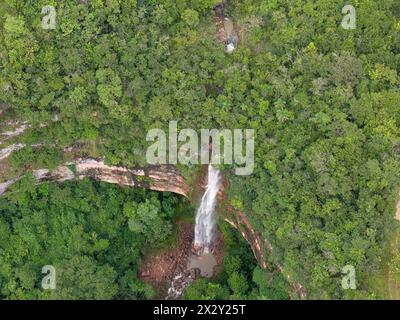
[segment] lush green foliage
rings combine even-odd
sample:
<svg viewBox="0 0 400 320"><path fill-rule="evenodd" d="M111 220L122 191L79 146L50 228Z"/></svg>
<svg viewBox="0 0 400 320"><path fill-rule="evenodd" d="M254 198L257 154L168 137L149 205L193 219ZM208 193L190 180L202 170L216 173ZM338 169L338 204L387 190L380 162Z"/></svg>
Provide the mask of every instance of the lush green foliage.
<svg viewBox="0 0 400 320"><path fill-rule="evenodd" d="M250 213L254 227L259 226L265 238L270 240L274 249L271 260L282 263L285 270L308 289L308 298L372 298L376 296L366 284L366 279L380 270L384 242L394 223L395 204L398 196L399 176L400 99L398 72L400 64L399 4L394 1L360 1L357 6L357 28L353 31L340 29L340 9L344 2L330 1L271 1L272 10L266 7L263 23L253 30L253 37L248 43L255 51L247 53L248 68L245 72L251 78L241 96L232 100L231 105L245 104L252 107L245 113L260 111L250 122L257 129L256 174L246 179L235 178L232 184L234 197L243 199L242 203ZM356 268L357 290L342 290L340 271L346 265L352 265ZM257 14L257 8L245 6L246 0L241 9L248 14ZM232 90L232 96L238 93ZM259 102L253 98L259 96Z"/></svg>
<svg viewBox="0 0 400 320"><path fill-rule="evenodd" d="M214 39L215 30L209 10L216 1L190 1L96 0L88 1L8 0L8 13L1 18L0 79L0 99L22 118L35 124L48 123L47 127L33 129L26 138L31 142L50 142L60 148L81 140L101 144L108 162L130 166L145 163L146 133L150 128L165 128L169 120L178 120L180 128L252 128L256 130L256 163L254 175L247 177L231 177L231 198L248 213L253 224L274 247L270 262L282 264L286 272L306 287L309 298L373 298L377 296L367 285L367 278L381 267L382 246L391 229L400 179L400 100L398 71L400 66L400 6L398 0L356 0L357 24L356 30L345 30L340 27L342 7L349 1L339 0L230 0L228 12L236 21L240 38L239 48L230 57ZM55 30L41 30L41 6L51 3L57 7L57 26ZM353 265L357 272L357 290L342 290L340 272L344 265ZM146 226L142 221L131 220L130 227L154 234L165 226L154 224ZM243 294L234 288L242 281L240 274L227 283L234 294ZM127 218L134 219L136 205L126 209ZM139 207L154 213L152 204L146 202ZM23 153L24 159L38 157L28 150ZM59 153L47 150L47 155L56 159ZM255 279L261 279L258 270L254 275ZM50 122L56 114L59 122ZM264 296L267 290L259 287Z"/></svg>
<svg viewBox="0 0 400 320"><path fill-rule="evenodd" d="M142 254L152 245L159 245L161 241L165 240L171 230L170 220L175 214L174 208L179 203L176 196L126 188L122 188L104 183L97 183L86 180L78 183L70 182L60 185L45 183L34 189L26 179L16 190L0 200L0 297L12 299L72 299L151 298L154 294L152 288L138 280L137 276ZM41 283L43 278L42 269L46 265L53 265L56 270L56 290L42 290ZM138 230L130 227L130 215L140 215L140 222L151 227ZM157 233L157 228L163 229Z"/></svg>
<svg viewBox="0 0 400 320"><path fill-rule="evenodd" d="M230 299L287 299L288 284L286 283L281 274L272 268L268 270L263 270L258 267L252 252L248 245L232 227L226 223L221 223L220 228L224 235L225 251L225 255L223 263L223 270L217 279L208 280L203 278L197 280L186 289L185 298L189 299L213 300Z"/></svg>
<svg viewBox="0 0 400 320"><path fill-rule="evenodd" d="M390 271L394 274L396 282L400 281L400 251L397 251L392 259L390 263Z"/></svg>

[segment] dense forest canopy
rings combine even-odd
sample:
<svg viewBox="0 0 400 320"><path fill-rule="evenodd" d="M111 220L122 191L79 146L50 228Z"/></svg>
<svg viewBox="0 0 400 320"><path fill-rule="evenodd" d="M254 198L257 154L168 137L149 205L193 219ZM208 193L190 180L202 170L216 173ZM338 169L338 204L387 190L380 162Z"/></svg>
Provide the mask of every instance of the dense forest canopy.
<svg viewBox="0 0 400 320"><path fill-rule="evenodd" d="M380 272L384 265L383 248L398 223L393 220L400 183L400 94L399 90L400 44L400 2L396 0L359 0L354 2L357 18L354 31L341 28L342 9L348 1L326 0L227 0L227 14L234 19L240 40L237 50L229 56L224 51L224 44L216 41L212 7L219 1L145 0L34 1L2 0L0 24L0 102L8 108L3 115L29 121L33 126L21 137L26 144L47 143L48 147L35 152L28 148L15 154L11 160L15 170L31 168L33 163L57 165L62 160L61 149L77 142L91 143L97 147L87 152L105 155L107 163L128 166L146 165L146 133L153 128L168 128L168 121L175 120L180 128L250 128L256 131L255 170L250 177L236 177L229 166L222 168L229 181L229 201L237 208L247 212L253 225L274 248L267 262L282 265L286 273L306 287L309 298L381 298L368 281L372 275ZM41 195L49 192L48 187L42 186L27 199L15 199L16 203L0 202L0 227L7 231L12 220L23 233L11 241L1 231L0 251L2 258L1 278L11 278L2 287L2 295L8 295L16 285L9 270L16 262L24 287L33 285L29 270L46 260L41 251L51 245L53 231L24 231L24 219L47 219L58 228L63 218L88 224L87 234L78 229L68 260L59 261L67 271L79 262L95 270L94 275L100 276L106 271L112 284L106 292L97 287L100 297L122 297L128 285L135 292L147 292L144 288L124 282L123 273L136 271L137 266L127 264L112 272L108 272L114 265L104 253L117 243L146 241L146 234L123 234L112 241L113 231L88 217L78 217L68 207L77 205L73 196L83 200L79 192L92 194L93 185L85 184L78 191L68 187L57 187L51 194L66 192L71 204L45 211ZM353 265L357 273L357 290L342 290L340 272L344 265ZM41 29L42 9L45 5L53 5L57 12L55 30ZM26 252L20 252L23 241L28 241L39 261L26 266L21 260ZM103 263L99 268L93 259L74 256L82 250L98 251L97 259ZM113 195L115 206L120 207L128 191ZM197 291L192 288L187 295L206 294L200 284ZM139 202L159 208L164 202L153 203L142 198ZM108 237L91 238L91 229ZM392 261L393 270L400 270L398 258ZM139 231L138 222L132 221L132 228ZM35 239L42 232L42 238L50 232L50 238ZM87 247L79 248L81 241L87 241ZM111 208L103 215L112 215L115 210ZM46 241L44 247L34 241ZM191 169L181 168L190 176ZM93 196L95 202L104 201Z"/></svg>
<svg viewBox="0 0 400 320"><path fill-rule="evenodd" d="M155 294L153 288L139 280L137 276L142 255L149 248L162 245L172 233L172 220L176 214L176 207L180 200L175 195L122 188L104 183L97 183L86 180L78 183L70 182L60 185L45 183L35 189L28 176L15 191L0 199L0 297L12 299L125 299L152 298ZM42 290L42 280L48 272L42 274L42 267L47 265L55 266L56 274L56 290Z"/></svg>

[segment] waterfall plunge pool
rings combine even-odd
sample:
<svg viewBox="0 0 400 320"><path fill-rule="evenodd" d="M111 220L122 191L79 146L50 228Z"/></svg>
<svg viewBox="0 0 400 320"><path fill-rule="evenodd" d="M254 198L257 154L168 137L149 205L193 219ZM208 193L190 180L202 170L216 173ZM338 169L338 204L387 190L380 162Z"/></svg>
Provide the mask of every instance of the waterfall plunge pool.
<svg viewBox="0 0 400 320"><path fill-rule="evenodd" d="M204 253L201 255L192 255L189 259L187 268L188 270L195 269L199 269L200 271L200 276L209 278L213 276L214 272L214 268L217 264L217 262L213 253L209 252L210 253Z"/></svg>

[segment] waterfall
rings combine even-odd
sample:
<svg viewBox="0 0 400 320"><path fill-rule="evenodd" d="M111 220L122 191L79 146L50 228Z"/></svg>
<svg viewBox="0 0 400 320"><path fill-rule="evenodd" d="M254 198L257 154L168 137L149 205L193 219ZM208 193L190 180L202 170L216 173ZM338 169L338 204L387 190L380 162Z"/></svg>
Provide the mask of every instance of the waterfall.
<svg viewBox="0 0 400 320"><path fill-rule="evenodd" d="M200 205L196 215L195 233L195 237L194 246L200 250L204 250L204 253L208 253L213 240L215 224L216 224L216 218L214 213L217 200L217 196L220 186L220 174L219 170L213 168L211 163L208 168L208 179L206 191L202 197Z"/></svg>
<svg viewBox="0 0 400 320"><path fill-rule="evenodd" d="M201 202L196 214L195 234L194 247L196 253L189 258L185 271L179 271L175 273L168 290L168 294L166 299L179 299L182 295L187 286L191 284L196 279L198 275L210 277L214 274L214 268L217 264L216 259L211 251L211 250L216 222L216 218L214 213L217 200L217 196L220 186L221 179L219 170L214 169L211 164L208 167L208 178L206 190L202 197ZM199 274L194 271L198 270Z"/></svg>

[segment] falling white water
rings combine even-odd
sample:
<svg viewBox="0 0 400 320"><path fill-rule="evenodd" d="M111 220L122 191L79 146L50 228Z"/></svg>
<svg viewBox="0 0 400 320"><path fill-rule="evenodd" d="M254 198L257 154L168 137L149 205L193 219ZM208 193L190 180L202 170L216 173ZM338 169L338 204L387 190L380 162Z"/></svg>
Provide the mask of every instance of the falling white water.
<svg viewBox="0 0 400 320"><path fill-rule="evenodd" d="M213 168L211 163L208 168L208 181L206 190L201 200L200 206L197 212L196 216L195 235L195 239L194 244L195 248L203 249L204 253L208 253L213 240L214 230L216 222L215 213L215 208L217 200L217 196L220 186L220 174L219 170Z"/></svg>

